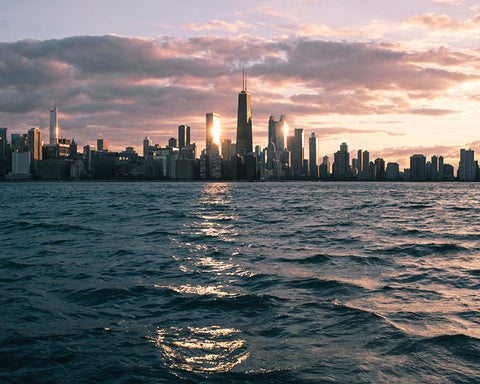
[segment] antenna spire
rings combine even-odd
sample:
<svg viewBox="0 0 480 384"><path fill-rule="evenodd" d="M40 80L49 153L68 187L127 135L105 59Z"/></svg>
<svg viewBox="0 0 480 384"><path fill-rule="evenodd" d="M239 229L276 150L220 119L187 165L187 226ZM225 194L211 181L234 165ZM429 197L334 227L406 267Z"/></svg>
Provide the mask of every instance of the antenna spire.
<svg viewBox="0 0 480 384"><path fill-rule="evenodd" d="M245 87L246 89L245 84L246 86L245 79L245 70L243 65L242 70L242 91L245 91Z"/></svg>

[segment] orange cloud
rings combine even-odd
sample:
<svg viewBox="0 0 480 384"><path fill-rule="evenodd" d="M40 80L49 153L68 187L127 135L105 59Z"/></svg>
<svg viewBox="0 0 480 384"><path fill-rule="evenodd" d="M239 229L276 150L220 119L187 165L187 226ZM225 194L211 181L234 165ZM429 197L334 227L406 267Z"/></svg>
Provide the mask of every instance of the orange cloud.
<svg viewBox="0 0 480 384"><path fill-rule="evenodd" d="M471 19L467 20L463 22L457 22L447 15L437 15L433 13L427 13L429 14L417 15L409 18L403 22L404 25L409 26L416 26L427 29L431 30L436 31L444 30L454 32L460 32L480 29L480 15L476 15Z"/></svg>
<svg viewBox="0 0 480 384"><path fill-rule="evenodd" d="M196 23L183 24L182 28L187 30L196 32L200 31L217 30L221 30L229 32L236 32L242 28L252 27L242 21L238 20L232 23L230 22L218 20L214 20L207 22L200 25Z"/></svg>

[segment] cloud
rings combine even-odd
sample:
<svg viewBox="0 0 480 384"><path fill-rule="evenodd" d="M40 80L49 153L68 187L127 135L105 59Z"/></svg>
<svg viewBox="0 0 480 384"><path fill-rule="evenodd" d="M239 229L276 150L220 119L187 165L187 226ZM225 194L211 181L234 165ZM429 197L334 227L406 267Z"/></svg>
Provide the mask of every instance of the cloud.
<svg viewBox="0 0 480 384"><path fill-rule="evenodd" d="M444 95L452 89L479 77L475 72L460 71L457 66L478 60L474 53L467 54L444 48L428 51L403 51L394 45L380 42L360 43L325 41L299 37L272 40L244 35L234 37L202 36L186 39L163 36L153 39L107 36L80 36L44 41L27 40L10 43L0 43L0 110L3 124L16 130L26 130L32 122L44 128L48 123L48 111L56 96L59 104L61 130L81 143L93 140L101 134L120 146L139 142L147 134L160 143L175 135L178 124L191 124L193 140L204 143L205 113L214 111L221 114L223 131L234 138L237 94L240 89L242 65L246 66L254 116L254 129L261 141L265 135L268 118L271 114L288 114L292 121L317 122L327 115L351 116L364 115L403 115L446 116L460 111L435 104L434 95ZM388 135L399 134L386 130L377 130ZM338 134L350 132L337 130Z"/></svg>
<svg viewBox="0 0 480 384"><path fill-rule="evenodd" d="M443 91L453 86L477 77L462 72L430 67L420 62L418 58L413 63L409 53L395 50L381 44L332 42L305 40L300 39L277 45L277 49L284 52L284 57L275 58L253 65L251 70L265 81L273 82L300 82L309 83L310 87L330 91L357 90L381 91L396 90L427 91L431 93Z"/></svg>
<svg viewBox="0 0 480 384"><path fill-rule="evenodd" d="M459 111L450 109L427 108L426 108L420 108L416 109L412 109L408 111L408 113L413 114L423 115L436 116L442 116L459 113Z"/></svg>
<svg viewBox="0 0 480 384"><path fill-rule="evenodd" d="M325 138L332 136L336 136L348 134L359 134L363 135L368 134L368 135L373 134L384 134L392 136L402 136L405 134L401 132L393 132L389 130L383 129L367 129L363 128L341 127L323 127L315 130L318 137Z"/></svg>
<svg viewBox="0 0 480 384"><path fill-rule="evenodd" d="M339 28L333 29L324 24L312 23L308 23L290 22L292 23L282 24L277 26L269 25L270 28L275 29L279 31L285 32L289 31L300 37L361 37L365 38L369 36L369 33L359 29Z"/></svg>
<svg viewBox="0 0 480 384"><path fill-rule="evenodd" d="M480 14L475 16L471 19L461 22L454 21L449 15L437 15L433 13L426 13L428 14L416 15L411 17L404 21L402 25L409 26L415 26L435 31L439 31L462 32L476 30L480 29Z"/></svg>
<svg viewBox="0 0 480 384"><path fill-rule="evenodd" d="M436 3L444 5L449 5L458 6L462 4L462 1L460 0L433 0L434 2L435 3Z"/></svg>
<svg viewBox="0 0 480 384"><path fill-rule="evenodd" d="M229 32L236 32L242 28L250 28L252 27L242 21L237 20L233 23L219 20L214 20L207 22L200 25L196 23L190 23L181 25L183 29L196 32L200 31L221 30Z"/></svg>
<svg viewBox="0 0 480 384"><path fill-rule="evenodd" d="M478 63L479 59L478 55L473 55L463 52L456 52L444 46L434 49L430 49L426 51L413 53L408 56L408 59L410 62L426 64L428 63L432 64L438 64L444 66L455 66L472 63Z"/></svg>

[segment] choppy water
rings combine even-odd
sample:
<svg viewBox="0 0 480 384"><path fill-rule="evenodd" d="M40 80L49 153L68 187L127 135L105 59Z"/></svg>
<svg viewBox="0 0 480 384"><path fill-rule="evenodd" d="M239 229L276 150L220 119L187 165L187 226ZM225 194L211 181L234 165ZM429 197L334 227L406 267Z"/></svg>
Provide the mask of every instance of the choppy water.
<svg viewBox="0 0 480 384"><path fill-rule="evenodd" d="M137 383L213 382L244 383L475 383L480 381L480 185L476 184L335 183L0 183L0 382Z"/></svg>

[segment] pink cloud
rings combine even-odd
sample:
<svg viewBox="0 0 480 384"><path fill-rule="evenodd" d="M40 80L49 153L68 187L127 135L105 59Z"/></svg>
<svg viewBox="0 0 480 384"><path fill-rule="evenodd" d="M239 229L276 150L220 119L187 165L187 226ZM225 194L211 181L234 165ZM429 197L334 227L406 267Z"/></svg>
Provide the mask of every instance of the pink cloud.
<svg viewBox="0 0 480 384"><path fill-rule="evenodd" d="M200 31L221 30L229 32L236 32L242 28L252 27L242 21L237 20L233 23L219 20L213 20L202 24L190 23L182 25L183 29L196 32Z"/></svg>
<svg viewBox="0 0 480 384"><path fill-rule="evenodd" d="M461 32L480 29L480 15L476 15L471 19L469 19L463 22L458 22L454 20L448 15L437 15L433 13L427 13L429 14L416 15L411 17L404 21L404 25L416 26L436 31L441 30L445 30L453 32Z"/></svg>

